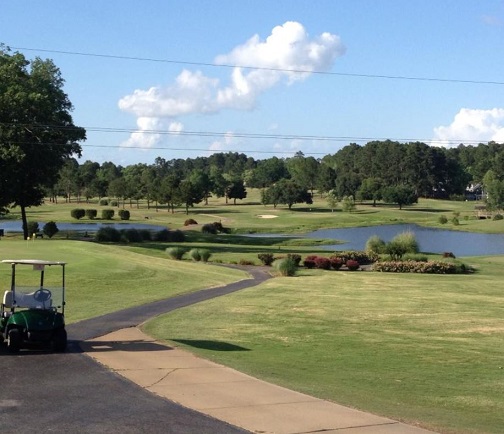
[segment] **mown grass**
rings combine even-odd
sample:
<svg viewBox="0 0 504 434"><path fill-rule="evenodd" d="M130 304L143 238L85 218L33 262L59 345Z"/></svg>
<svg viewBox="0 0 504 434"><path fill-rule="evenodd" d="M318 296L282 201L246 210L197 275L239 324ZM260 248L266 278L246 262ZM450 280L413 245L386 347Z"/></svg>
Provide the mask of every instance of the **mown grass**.
<svg viewBox="0 0 504 434"><path fill-rule="evenodd" d="M38 259L63 261L68 263L66 269L67 305L65 314L67 323L74 322L130 307L201 289L218 286L246 278L247 274L241 271L199 263L194 263L169 260L166 254L161 254L156 257L148 256L116 246L77 241L43 240L30 241L14 240L1 240L0 245L0 259ZM10 286L10 265L0 264L1 295ZM47 275L56 284L60 284L60 270L48 270ZM17 267L18 272L28 274L34 272L28 267ZM17 282L22 282L22 274Z"/></svg>
<svg viewBox="0 0 504 434"><path fill-rule="evenodd" d="M188 216L183 208L177 208L173 215L165 206L147 209L146 202L140 202L139 207L126 203L125 207L131 214L130 221L160 225L174 229L184 228L184 221L189 218L195 219L200 225L193 229L199 230L202 224L220 221L226 227L236 232L249 233L259 232L300 234L323 228L365 226L405 223L415 223L426 226L478 232L497 233L504 232L504 220L494 221L487 219L480 220L475 217L474 206L482 204L475 202L451 201L427 199L420 199L418 203L400 210L394 205L380 203L375 207L370 203L357 204L357 211L350 213L343 212L340 207L332 213L324 198L316 193L313 205L295 204L290 211L286 206L260 205L260 191L256 189L249 189L247 198L234 204L226 204L224 198L210 198L208 205L201 203L190 209ZM90 203L66 203L61 200L58 204L47 202L42 206L29 209L29 220L64 222L78 222L71 218L70 211L75 208L96 208L100 217L102 209L113 207L98 205L96 198ZM20 218L19 210L13 209L8 218ZM450 223L443 225L438 222L440 215L446 216ZM451 220L454 214L458 215L459 225L452 225ZM116 215L112 221L120 222L117 214L120 208L115 207ZM260 216L277 216L274 218L264 218ZM66 237L61 232L57 237ZM80 222L91 222L85 218Z"/></svg>
<svg viewBox="0 0 504 434"><path fill-rule="evenodd" d="M474 433L500 433L504 424L504 331L502 284L504 256L469 259L479 271L472 275L418 275L363 272L326 272L317 270L303 271L299 277L274 279L257 287L177 311L150 321L144 327L147 333L189 349L202 356L272 382L323 398L443 432Z"/></svg>

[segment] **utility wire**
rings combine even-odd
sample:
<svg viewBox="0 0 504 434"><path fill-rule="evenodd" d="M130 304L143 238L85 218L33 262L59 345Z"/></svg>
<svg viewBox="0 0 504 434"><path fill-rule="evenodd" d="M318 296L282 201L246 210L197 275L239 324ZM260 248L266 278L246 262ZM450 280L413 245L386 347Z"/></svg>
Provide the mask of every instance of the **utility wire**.
<svg viewBox="0 0 504 434"><path fill-rule="evenodd" d="M125 56L106 54L69 51L22 47L9 47L16 50L31 51L58 54L80 56L136 61L140 61L187 65L196 66L231 68L239 68L257 70L284 72L305 74L309 73L313 74L333 76L342 76L362 78L387 79L432 82L440 82L466 84L496 85L503 86L504 82L500 81L459 79L448 79L436 77L423 77L391 75L368 74L310 70L292 69L287 69L267 67L262 67L250 65L237 65L210 63L169 59L149 58L130 56Z"/></svg>
<svg viewBox="0 0 504 434"><path fill-rule="evenodd" d="M74 127L47 125L42 124L38 125L30 125L31 129L39 129L70 130L79 128L83 128L87 131L106 133L126 133L130 134L135 133L174 136L205 137L229 137L230 135L234 138L289 140L328 141L342 142L383 141L390 140L404 143L419 142L427 143L433 140L429 140L414 138L394 138L372 137L350 136L328 136L306 135L280 134L240 133L234 132L231 134L227 132L205 131L180 131L158 130L143 130L128 128L120 128L89 126L87 127ZM477 140L457 139L452 139L448 140L437 140L437 142L448 144L478 144L482 142ZM26 125L22 124L17 124L0 122L0 126L13 126L22 127ZM115 148L124 148L127 146L115 145L103 147ZM135 148L146 149L141 147L130 146L130 148ZM167 149L180 150L171 148L158 148L161 149ZM81 146L92 147L92 145L83 145ZM190 149L193 150L202 150L200 149ZM157 148L148 148L151 149L159 149ZM31 144L26 142L24 144ZM95 147L102 147L98 145Z"/></svg>

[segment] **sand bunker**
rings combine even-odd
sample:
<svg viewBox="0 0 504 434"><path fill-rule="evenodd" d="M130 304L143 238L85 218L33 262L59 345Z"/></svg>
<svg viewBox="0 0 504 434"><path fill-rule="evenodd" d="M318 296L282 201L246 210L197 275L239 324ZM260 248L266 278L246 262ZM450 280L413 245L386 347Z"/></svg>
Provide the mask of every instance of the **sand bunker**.
<svg viewBox="0 0 504 434"><path fill-rule="evenodd" d="M267 219L276 218L279 216L275 215L258 215L259 218Z"/></svg>

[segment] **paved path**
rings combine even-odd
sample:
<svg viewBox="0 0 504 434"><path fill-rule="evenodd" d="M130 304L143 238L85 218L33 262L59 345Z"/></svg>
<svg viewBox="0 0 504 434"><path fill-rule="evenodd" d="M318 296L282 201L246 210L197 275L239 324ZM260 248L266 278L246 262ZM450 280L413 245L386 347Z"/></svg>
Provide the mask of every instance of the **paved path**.
<svg viewBox="0 0 504 434"><path fill-rule="evenodd" d="M344 434L426 434L431 432L392 420L359 411L270 384L221 365L197 357L188 352L164 345L145 335L137 327L131 327L82 343L83 350L95 360L149 391L182 405L249 431L257 433L297 434L318 432Z"/></svg>
<svg viewBox="0 0 504 434"><path fill-rule="evenodd" d="M93 319L79 334L80 339L89 341L81 343L82 350L94 359L115 372L155 394L233 425L256 433L311 433L315 432L365 434L425 434L429 431L399 423L395 421L355 410L285 389L259 380L233 370L199 358L187 352L161 344L145 335L135 326L157 315L211 298L223 295L261 283L271 277L266 268L253 267L248 270L254 279L237 282L224 287L205 290L108 315L100 319ZM77 330L73 330L73 335L77 336Z"/></svg>

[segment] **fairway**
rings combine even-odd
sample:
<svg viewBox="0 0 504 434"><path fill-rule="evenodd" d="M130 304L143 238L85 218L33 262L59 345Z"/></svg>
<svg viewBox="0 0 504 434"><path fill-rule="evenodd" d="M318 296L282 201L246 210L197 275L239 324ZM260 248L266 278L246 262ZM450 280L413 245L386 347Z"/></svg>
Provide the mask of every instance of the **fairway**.
<svg viewBox="0 0 504 434"><path fill-rule="evenodd" d="M480 270L475 275L421 275L350 272L303 271L297 278L276 278L256 287L190 307L150 321L145 327L147 333L188 349L202 356L266 380L319 397L410 423L445 432L501 433L504 425L504 330L502 284L503 257L472 258L470 262Z"/></svg>
<svg viewBox="0 0 504 434"><path fill-rule="evenodd" d="M96 244L91 242L50 240L25 241L19 240L1 240L0 245L0 259L41 259L67 262L66 272L67 302L65 314L66 322L70 323L158 300L193 291L222 285L247 278L247 274L242 271L200 263L194 264L189 262L173 261L162 255L158 257L146 256L117 246ZM2 291L8 289L10 282L10 266L5 264L0 264L0 279ZM21 272L30 273L30 269Z"/></svg>

